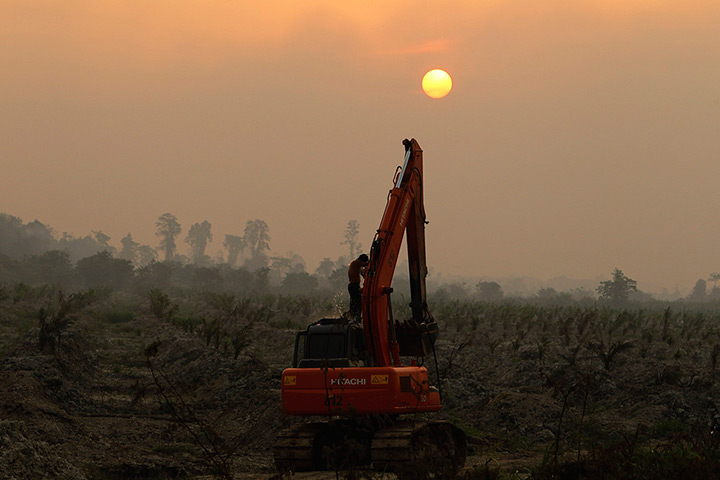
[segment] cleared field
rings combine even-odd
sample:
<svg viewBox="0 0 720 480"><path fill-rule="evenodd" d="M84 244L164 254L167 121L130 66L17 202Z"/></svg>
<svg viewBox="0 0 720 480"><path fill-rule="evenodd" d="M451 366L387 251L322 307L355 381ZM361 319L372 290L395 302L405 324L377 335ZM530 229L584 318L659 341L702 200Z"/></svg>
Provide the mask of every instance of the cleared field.
<svg viewBox="0 0 720 480"><path fill-rule="evenodd" d="M290 363L295 330L333 311L332 301L311 297L269 295L250 297L182 291L137 295L93 290L73 299L45 289L17 300L6 296L0 303L2 360L0 374L0 470L25 479L48 473L50 478L276 478L271 452L276 432L298 421L284 416L280 409L278 375ZM429 370L440 374L445 409L435 417L453 421L470 435L470 453L463 478L550 478L554 475L603 472L615 479L614 472L647 472L636 478L672 478L679 471L713 474L720 460L720 393L718 363L720 352L720 315L709 305L702 310L680 305L619 310L592 306L544 306L506 302L443 301L434 303L434 314L441 326L436 365L429 360ZM378 472L358 471L296 474L294 478L382 478Z"/></svg>

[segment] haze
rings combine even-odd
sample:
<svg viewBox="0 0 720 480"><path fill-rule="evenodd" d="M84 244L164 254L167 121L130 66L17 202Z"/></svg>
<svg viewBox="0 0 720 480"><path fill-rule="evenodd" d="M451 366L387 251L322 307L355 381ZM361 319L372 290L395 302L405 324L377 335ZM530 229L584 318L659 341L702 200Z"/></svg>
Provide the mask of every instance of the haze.
<svg viewBox="0 0 720 480"><path fill-rule="evenodd" d="M224 234L241 234L247 220L261 219L269 224L273 254L300 253L312 271L322 258L343 255L342 234L349 219L360 221L362 244L367 248L378 225L395 167L402 161L402 138L415 137L424 149L428 258L435 271L448 275L595 278L620 267L644 291L684 288L720 269L720 197L717 193L720 161L720 3L713 1L614 0L578 1L273 1L9 1L0 3L0 211L80 236L101 229L115 246L129 231L138 242L156 246L155 219L168 211L183 223L182 239L193 222L210 221L215 239L207 253L220 251ZM454 90L443 100L428 99L419 87L423 73L441 67L453 76Z"/></svg>

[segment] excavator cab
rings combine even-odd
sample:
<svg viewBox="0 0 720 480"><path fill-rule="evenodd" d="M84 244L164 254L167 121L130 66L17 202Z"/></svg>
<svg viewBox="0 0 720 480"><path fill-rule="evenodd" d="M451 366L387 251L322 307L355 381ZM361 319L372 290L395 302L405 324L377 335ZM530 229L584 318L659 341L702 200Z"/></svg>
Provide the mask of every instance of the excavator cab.
<svg viewBox="0 0 720 480"><path fill-rule="evenodd" d="M366 349L362 325L350 322L345 318L324 318L312 324L305 330L297 333L295 343L293 366L297 368L338 368L356 366L365 366Z"/></svg>

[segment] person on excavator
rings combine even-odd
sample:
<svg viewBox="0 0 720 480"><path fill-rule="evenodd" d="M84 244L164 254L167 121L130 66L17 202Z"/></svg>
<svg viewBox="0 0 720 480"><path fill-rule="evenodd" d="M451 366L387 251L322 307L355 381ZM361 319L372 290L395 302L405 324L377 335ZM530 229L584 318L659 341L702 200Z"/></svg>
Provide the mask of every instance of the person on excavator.
<svg viewBox="0 0 720 480"><path fill-rule="evenodd" d="M361 316L361 311L362 307L361 302L362 298L360 282L365 273L365 269L368 265L369 261L369 256L364 253L360 255L348 265L348 275L349 281L348 286L348 290L350 297L350 307L349 314L351 320L359 320Z"/></svg>

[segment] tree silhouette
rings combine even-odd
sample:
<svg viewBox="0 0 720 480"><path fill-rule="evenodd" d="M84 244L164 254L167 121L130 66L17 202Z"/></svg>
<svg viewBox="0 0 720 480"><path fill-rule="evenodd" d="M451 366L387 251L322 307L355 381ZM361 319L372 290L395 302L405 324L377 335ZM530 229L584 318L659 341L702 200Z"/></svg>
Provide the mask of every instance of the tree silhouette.
<svg viewBox="0 0 720 480"><path fill-rule="evenodd" d="M250 251L250 258L246 259L243 266L253 271L266 267L268 263L268 258L264 251L269 250L269 243L270 239L269 232L269 228L264 221L258 219L247 222L244 232L244 237L246 244Z"/></svg>
<svg viewBox="0 0 720 480"><path fill-rule="evenodd" d="M115 248L109 245L108 241L112 238L101 231L96 231L92 231L95 240L102 248L102 249L107 251L111 253L115 253Z"/></svg>
<svg viewBox="0 0 720 480"><path fill-rule="evenodd" d="M62 236L57 243L57 249L67 251L70 255L72 261L76 262L81 259L95 254L99 252L107 250L113 253L115 249L113 247L105 246L96 239L96 235L91 236L86 234L84 237L76 237L64 231ZM99 239L106 241L102 234Z"/></svg>
<svg viewBox="0 0 720 480"><path fill-rule="evenodd" d="M709 281L712 281L713 283L713 288L714 290L717 286L717 282L720 281L720 273L716 272L709 274Z"/></svg>
<svg viewBox="0 0 720 480"><path fill-rule="evenodd" d="M148 245L140 245L137 250L136 262L138 266L144 266L156 261L157 256L157 252L153 248Z"/></svg>
<svg viewBox="0 0 720 480"><path fill-rule="evenodd" d="M236 235L225 235L225 240L223 245L228 251L228 264L233 267L236 266L238 257L241 252L247 247L247 243L245 237Z"/></svg>
<svg viewBox="0 0 720 480"><path fill-rule="evenodd" d="M27 255L37 255L49 250L57 248L56 241L53 236L52 229L44 225L36 220L25 225L20 218L4 213L0 213L0 252L12 258L20 259Z"/></svg>
<svg viewBox="0 0 720 480"><path fill-rule="evenodd" d="M175 255L176 247L175 239L181 231L181 226L176 217L170 213L166 213L161 215L156 222L156 236L161 237L160 245L160 249L164 251L166 261L172 260Z"/></svg>
<svg viewBox="0 0 720 480"><path fill-rule="evenodd" d="M329 277L335 268L335 263L329 257L325 257L320 263L315 271L315 274L325 278Z"/></svg>
<svg viewBox="0 0 720 480"><path fill-rule="evenodd" d="M148 289L157 288L166 289L172 287L174 274L178 268L178 264L167 262L163 263L155 261L151 261L150 263L137 269L137 286L143 289Z"/></svg>
<svg viewBox="0 0 720 480"><path fill-rule="evenodd" d="M133 240L132 236L130 233L121 239L122 249L118 256L119 258L131 261L136 266L144 266L156 260L157 255L155 250L151 247L147 245L143 245Z"/></svg>
<svg viewBox="0 0 720 480"><path fill-rule="evenodd" d="M621 305L627 301L631 292L637 291L637 282L629 278L620 270L615 268L613 272L611 280L601 282L597 289L600 299L608 300L617 305Z"/></svg>
<svg viewBox="0 0 720 480"><path fill-rule="evenodd" d="M198 267L194 269L191 279L193 288L199 289L203 291L212 292L218 292L222 290L224 282L222 275L219 269L214 267Z"/></svg>
<svg viewBox="0 0 720 480"><path fill-rule="evenodd" d="M131 262L128 260L113 258L111 253L105 250L92 256L81 259L77 263L77 271L89 287L109 287L119 289L126 287L133 276L133 268Z"/></svg>
<svg viewBox="0 0 720 480"><path fill-rule="evenodd" d="M271 265L273 270L282 274L297 273L305 272L305 261L301 256L291 251L287 256L279 256L271 258L272 263Z"/></svg>
<svg viewBox="0 0 720 480"><path fill-rule="evenodd" d="M256 293L263 293L268 290L269 284L269 279L270 269L267 267L261 267L253 272L254 278L254 284L253 288Z"/></svg>
<svg viewBox="0 0 720 480"><path fill-rule="evenodd" d="M73 282L73 278L76 274L73 268L69 253L64 251L50 250L38 255L27 256L19 263L25 272L25 278L32 284L38 285L47 283L67 286Z"/></svg>
<svg viewBox="0 0 720 480"><path fill-rule="evenodd" d="M350 220L347 225L345 229L344 236L344 240L339 244L344 245L348 245L349 251L349 255L351 259L355 259L361 252L362 246L357 240L359 232L360 225L357 220Z"/></svg>
<svg viewBox="0 0 720 480"><path fill-rule="evenodd" d="M257 219L252 221L248 221L245 228L245 239L253 257L259 254L263 254L265 250L269 250L269 244L270 238L268 225L262 220Z"/></svg>
<svg viewBox="0 0 720 480"><path fill-rule="evenodd" d="M699 279L694 286L692 291L688 297L689 299L694 300L701 301L707 299L707 282L703 279Z"/></svg>
<svg viewBox="0 0 720 480"><path fill-rule="evenodd" d="M480 281L476 287L478 296L481 300L490 301L495 301L502 300L504 296L504 293L501 287L497 282L491 281Z"/></svg>
<svg viewBox="0 0 720 480"><path fill-rule="evenodd" d="M118 255L122 259L127 260L135 264L137 259L139 243L134 241L131 234L129 232L126 236L121 239L122 248Z"/></svg>
<svg viewBox="0 0 720 480"><path fill-rule="evenodd" d="M196 223L191 226L185 241L191 246L192 254L192 260L194 264L206 263L205 258L205 250L209 242L212 241L211 225L208 221L204 221L201 223Z"/></svg>

